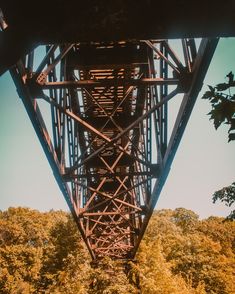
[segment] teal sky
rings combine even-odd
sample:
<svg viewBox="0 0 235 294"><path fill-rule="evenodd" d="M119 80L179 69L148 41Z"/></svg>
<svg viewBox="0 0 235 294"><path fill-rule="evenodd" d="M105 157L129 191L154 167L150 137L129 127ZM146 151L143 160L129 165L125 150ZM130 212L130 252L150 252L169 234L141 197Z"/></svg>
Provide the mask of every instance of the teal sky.
<svg viewBox="0 0 235 294"><path fill-rule="evenodd" d="M213 204L211 198L213 192L235 181L235 142L227 143L227 135L228 127L224 126L215 131L212 123L206 114L210 111L209 103L201 98L208 85L214 85L225 80L226 74L231 71L235 72L235 39L231 38L221 39L205 79L203 88L198 98L189 122L174 161L168 178L156 207L158 209L183 207L193 210L203 218L213 215L224 216L228 214L230 210L222 204ZM18 97L14 84L8 72L0 78L0 209L4 210L11 206L25 206L41 210L58 209L67 210L67 205L55 181L51 170L21 101Z"/></svg>

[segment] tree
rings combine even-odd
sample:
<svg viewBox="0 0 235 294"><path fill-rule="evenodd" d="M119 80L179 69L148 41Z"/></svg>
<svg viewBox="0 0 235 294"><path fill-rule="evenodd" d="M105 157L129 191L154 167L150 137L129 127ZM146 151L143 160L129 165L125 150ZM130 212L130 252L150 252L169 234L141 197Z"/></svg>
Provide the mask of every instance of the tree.
<svg viewBox="0 0 235 294"><path fill-rule="evenodd" d="M52 211L45 213L41 213L35 210L20 207L18 208L10 208L6 211L0 213L0 262L1 266L0 273L0 293L12 294L17 292L26 294L31 293L46 293L49 288L53 286L57 294L59 288L63 289L63 276L65 272L70 278L70 284L76 285L72 278L73 273L78 272L80 266L85 270L86 263L89 263L90 258L81 240L81 238L70 214L60 211ZM81 269L79 278L85 273ZM53 293L52 290L47 293ZM71 268L74 264L73 270Z"/></svg>
<svg viewBox="0 0 235 294"><path fill-rule="evenodd" d="M234 74L231 72L226 75L228 82L218 84L214 87L208 86L210 90L205 92L202 98L207 99L211 102L212 110L207 114L210 115L210 120L213 120L215 128L216 130L223 123L228 124L230 127L228 131L229 135L228 136L228 142L235 140L235 94L232 93L232 89L235 85ZM225 203L229 207L234 203L235 199L235 182L229 186L217 191L213 195L213 204L218 200ZM235 211L233 209L227 219L235 219Z"/></svg>
<svg viewBox="0 0 235 294"><path fill-rule="evenodd" d="M214 203L219 200L225 203L225 205L230 207L234 204L235 200L235 182L233 182L230 186L226 187L223 188L217 191L213 194L213 203ZM235 219L235 210L232 210L230 214L227 218L233 220L231 219Z"/></svg>
<svg viewBox="0 0 235 294"><path fill-rule="evenodd" d="M228 124L230 127L228 131L229 135L228 136L228 141L235 140L235 94L232 94L231 90L235 85L234 76L232 72L231 72L225 77L229 78L227 83L222 83L218 84L214 87L212 86L208 86L210 90L205 92L202 98L207 99L211 102L212 110L207 114L210 115L210 120L213 120L215 128L216 129L223 123Z"/></svg>
<svg viewBox="0 0 235 294"><path fill-rule="evenodd" d="M223 222L224 218L209 218L208 220L200 221L195 213L189 210L180 208L175 210L162 210L154 213L140 247L138 256L140 271L141 284L144 289L151 288L157 289L155 293L161 293L160 290L164 288L165 293L206 293L229 294L235 291L233 279L234 265L234 254L235 222Z"/></svg>
<svg viewBox="0 0 235 294"><path fill-rule="evenodd" d="M175 209L172 215L172 221L178 226L182 229L183 233L188 233L194 231L196 225L197 225L199 217L197 214L190 210L183 208L178 208L176 209Z"/></svg>
<svg viewBox="0 0 235 294"><path fill-rule="evenodd" d="M90 288L87 293L90 294L121 294L125 293L130 294L135 294L140 293L133 283L128 279L128 275L126 273L126 266L125 261L112 260L111 258L105 257L96 264L90 271Z"/></svg>
<svg viewBox="0 0 235 294"><path fill-rule="evenodd" d="M228 294L235 293L234 277L235 267L235 222L224 222L224 218L212 217L206 220L201 221L193 211L182 208L174 210L162 210L154 212L136 257L138 261L125 263L105 257L95 266L91 264L91 260L75 224L70 214L59 211L52 211L44 213L25 208L10 208L6 211L0 212L0 293L7 294L91 294L120 294L124 293L129 294L145 293L156 294L203 294L207 293L220 294Z"/></svg>
<svg viewBox="0 0 235 294"><path fill-rule="evenodd" d="M206 294L202 287L201 292L196 292L182 277L180 274L174 274L171 269L171 263L167 262L164 256L162 242L160 238L159 238L152 241L148 242L143 241L140 248L139 252L137 256L138 262L136 266L139 272L141 289L143 294L182 294L180 293L189 294Z"/></svg>

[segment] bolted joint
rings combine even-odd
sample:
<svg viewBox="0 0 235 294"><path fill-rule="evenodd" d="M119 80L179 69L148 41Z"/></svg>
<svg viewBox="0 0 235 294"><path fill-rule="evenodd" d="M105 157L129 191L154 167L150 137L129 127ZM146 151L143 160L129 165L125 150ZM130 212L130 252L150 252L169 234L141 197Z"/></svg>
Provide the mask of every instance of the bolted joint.
<svg viewBox="0 0 235 294"><path fill-rule="evenodd" d="M46 83L47 74L45 72L41 72L40 74L36 76L36 83L37 83L42 86Z"/></svg>
<svg viewBox="0 0 235 294"><path fill-rule="evenodd" d="M45 77L42 72L41 74L37 76L33 76L32 78L27 77L26 82L27 85L29 89L30 93L33 98L37 98L44 97L44 94L41 86L43 85L43 80L45 84Z"/></svg>

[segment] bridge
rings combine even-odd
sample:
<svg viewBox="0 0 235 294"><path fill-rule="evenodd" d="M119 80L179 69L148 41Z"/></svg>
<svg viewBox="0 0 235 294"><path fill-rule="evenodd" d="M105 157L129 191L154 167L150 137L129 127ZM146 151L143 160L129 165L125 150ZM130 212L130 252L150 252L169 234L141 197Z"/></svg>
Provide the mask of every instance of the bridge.
<svg viewBox="0 0 235 294"><path fill-rule="evenodd" d="M115 5L105 6L102 1L89 1L85 4L81 1L71 1L71 6L61 4L55 5L43 3L34 14L30 14L27 9L31 3L23 0L21 5L9 1L2 6L0 39L2 43L0 50L1 63L0 68L1 73L9 69L14 82L60 188L90 253L94 260L107 256L119 259L133 259L143 236L168 174L178 146L182 137L214 52L220 35L231 36L234 32L232 12L235 6L232 2L226 20L221 16L224 26L207 26L203 27L206 21L205 13L209 11L211 0L203 11L199 14L200 6L196 7L197 17L188 17L186 12L190 10L183 0L179 8L172 2L171 12L161 3L147 0L144 6L130 1L114 1ZM173 121L172 108L178 114ZM201 21L200 26L196 27L198 15ZM172 7L177 13L172 17ZM192 37L207 37L199 40ZM181 40L171 40L172 36ZM153 19L159 15L158 21ZM140 25L141 18L144 22Z"/></svg>

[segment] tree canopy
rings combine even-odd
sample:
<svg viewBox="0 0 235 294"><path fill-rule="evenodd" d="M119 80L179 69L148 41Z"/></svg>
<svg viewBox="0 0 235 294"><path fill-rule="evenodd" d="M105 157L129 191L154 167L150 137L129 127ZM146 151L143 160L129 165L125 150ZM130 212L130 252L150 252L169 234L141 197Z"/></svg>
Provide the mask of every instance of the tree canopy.
<svg viewBox="0 0 235 294"><path fill-rule="evenodd" d="M235 222L227 221L223 218L211 217L205 220L200 220L195 212L182 208L174 210L162 210L154 212L135 260L124 263L120 261L105 258L97 264L92 263L75 224L70 214L60 211L40 212L26 208L19 207L0 212L0 293L13 294L21 293L26 294L32 293L61 294L92 294L96 293L115 294L121 293L203 294L207 293L230 294L235 293L234 279L235 265Z"/></svg>

